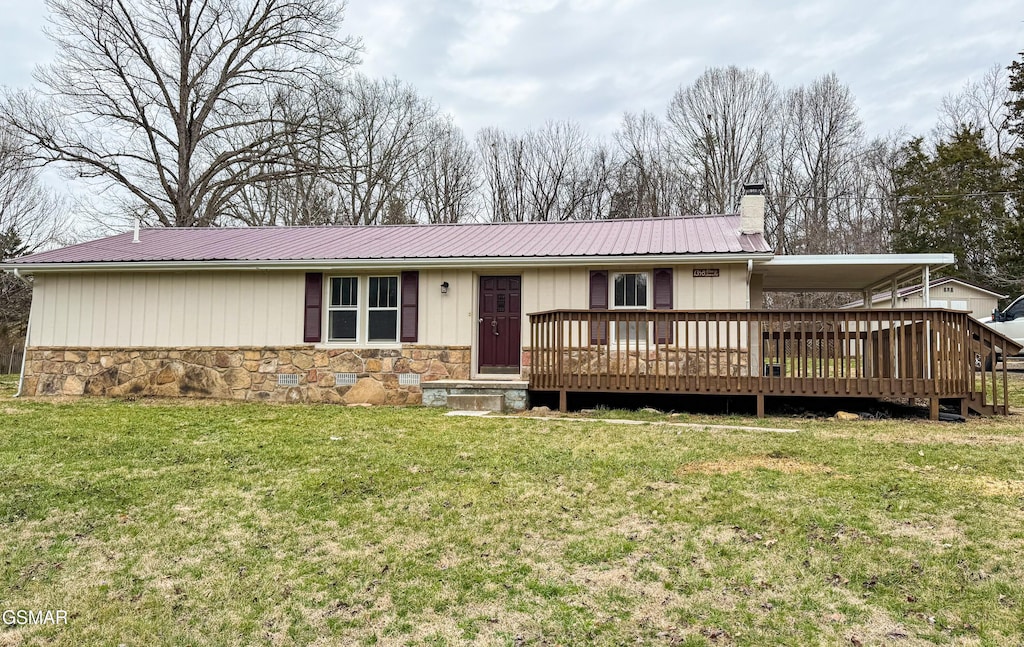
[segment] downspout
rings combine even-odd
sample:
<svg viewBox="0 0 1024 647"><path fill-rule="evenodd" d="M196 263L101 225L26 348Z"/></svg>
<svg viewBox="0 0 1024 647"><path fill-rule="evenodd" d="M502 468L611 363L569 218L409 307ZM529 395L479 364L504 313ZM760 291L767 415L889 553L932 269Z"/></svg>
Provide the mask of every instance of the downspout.
<svg viewBox="0 0 1024 647"><path fill-rule="evenodd" d="M750 311L751 307L750 287L753 265L753 260L748 258L747 262L746 283L746 304L745 309Z"/></svg>
<svg viewBox="0 0 1024 647"><path fill-rule="evenodd" d="M30 304L30 308L25 337L25 341L17 391L12 397L21 397L24 386L25 373L26 363L31 331L32 317L33 309ZM33 286L26 278L20 274L19 270L16 267L11 273L18 279L31 289Z"/></svg>

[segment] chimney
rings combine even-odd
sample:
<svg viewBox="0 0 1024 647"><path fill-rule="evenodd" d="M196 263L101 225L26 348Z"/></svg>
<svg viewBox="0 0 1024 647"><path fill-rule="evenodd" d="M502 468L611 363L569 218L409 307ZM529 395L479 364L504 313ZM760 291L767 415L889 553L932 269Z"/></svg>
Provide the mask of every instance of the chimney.
<svg viewBox="0 0 1024 647"><path fill-rule="evenodd" d="M740 202L740 234L764 234L765 205L764 184L758 183L756 184L745 184Z"/></svg>

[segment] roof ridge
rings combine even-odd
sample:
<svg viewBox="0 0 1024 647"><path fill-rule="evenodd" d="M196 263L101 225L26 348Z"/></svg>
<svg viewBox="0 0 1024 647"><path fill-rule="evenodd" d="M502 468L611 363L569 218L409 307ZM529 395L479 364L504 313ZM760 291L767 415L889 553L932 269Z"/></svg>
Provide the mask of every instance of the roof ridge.
<svg viewBox="0 0 1024 647"><path fill-rule="evenodd" d="M289 230L308 229L312 230L329 229L375 229L468 227L473 226L560 225L632 222L656 222L660 221L738 217L738 214L684 214L684 215L627 218L574 219L563 220L531 221L432 223L422 223L364 224L294 225L229 226L225 227L212 226L198 227L142 227L139 231L246 231ZM131 230L114 235L131 234Z"/></svg>

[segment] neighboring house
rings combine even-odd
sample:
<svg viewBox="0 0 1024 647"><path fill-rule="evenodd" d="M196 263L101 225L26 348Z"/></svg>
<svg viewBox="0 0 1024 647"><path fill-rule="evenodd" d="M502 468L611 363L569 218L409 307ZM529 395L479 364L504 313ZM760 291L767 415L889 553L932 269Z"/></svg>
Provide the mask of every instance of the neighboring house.
<svg viewBox="0 0 1024 647"><path fill-rule="evenodd" d="M976 319L988 318L998 306L998 301L1007 297L952 276L931 280L929 293L930 307L943 308L968 312ZM924 293L921 283L898 289L895 303L893 303L891 291L876 293L871 301L873 307L924 308ZM844 309L852 309L863 308L865 303L862 299L840 306Z"/></svg>
<svg viewBox="0 0 1024 647"><path fill-rule="evenodd" d="M764 237L764 198L755 186L742 200L740 214L627 220L438 225L267 228L145 229L19 258L0 265L6 272L33 276L34 290L21 392L28 394L199 396L251 400L388 404L437 403L475 386L497 389L510 409L524 407L526 391L557 391L563 408L569 391L599 390L756 395L760 411L765 395L813 394L793 379L808 369L783 356L799 337L805 349L842 324L830 311L831 324L806 312L784 321L759 311L764 290L871 291L953 262L949 254L804 256L774 256ZM853 362L870 382L856 393L891 396L898 385L864 374L867 366L880 376L914 370L910 356L890 362ZM897 343L894 331L863 321L844 325L858 354ZM840 370L844 363L833 359L813 370ZM902 331L920 330L907 321Z"/></svg>

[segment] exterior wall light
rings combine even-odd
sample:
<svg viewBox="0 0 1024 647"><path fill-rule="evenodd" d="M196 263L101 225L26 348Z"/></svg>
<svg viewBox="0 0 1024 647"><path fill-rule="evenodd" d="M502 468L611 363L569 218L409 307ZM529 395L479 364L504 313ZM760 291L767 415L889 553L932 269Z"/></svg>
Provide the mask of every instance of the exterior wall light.
<svg viewBox="0 0 1024 647"><path fill-rule="evenodd" d="M443 294L447 294L448 292L449 287L449 283L446 281L441 284L441 293Z"/></svg>

